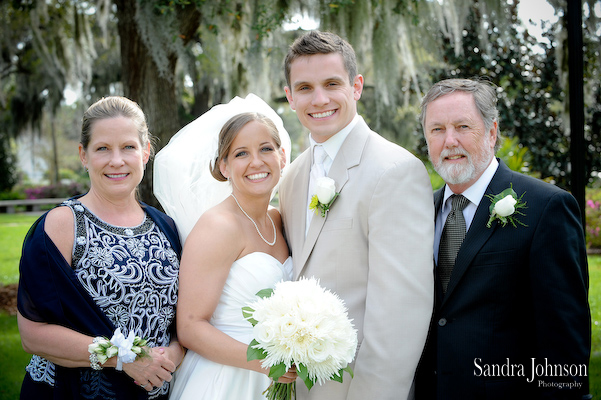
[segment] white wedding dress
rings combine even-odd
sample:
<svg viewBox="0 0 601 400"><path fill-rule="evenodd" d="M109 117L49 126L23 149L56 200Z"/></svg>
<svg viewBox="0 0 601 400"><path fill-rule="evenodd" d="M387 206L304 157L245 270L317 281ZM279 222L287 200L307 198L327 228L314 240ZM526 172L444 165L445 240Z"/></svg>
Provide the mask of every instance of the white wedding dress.
<svg viewBox="0 0 601 400"><path fill-rule="evenodd" d="M256 293L263 289L274 287L277 282L292 279L292 259L288 258L283 264L269 254L255 251L235 261L232 266L224 287L219 303L210 321L213 326L237 340L247 344L253 340L253 329L251 324L243 318L242 307L258 299ZM264 374L244 369L219 364L206 359L189 349L183 361L173 377L170 395L170 400L257 400L265 398L261 393L270 385L270 379Z"/></svg>
<svg viewBox="0 0 601 400"><path fill-rule="evenodd" d="M291 141L280 117L267 103L252 93L243 98L236 97L226 104L219 104L184 127L170 139L169 143L156 154L154 161L154 193L165 211L175 221L183 244L199 218L205 211L226 199L233 192L229 182L219 182L212 177L210 169L217 155L219 133L224 124L235 115L245 112L257 112L270 118L277 127L286 159L286 165L290 163ZM218 305L210 322L218 329L239 341L248 344L253 338L252 325L243 318L242 307L258 299L255 293L267 288L274 288L277 282L292 279L292 262L290 257L283 264L267 253L255 252L236 260L232 265ZM210 361L189 350L180 366L174 374L171 384L170 399L195 400L256 400L263 399L262 392L270 385L270 380L266 375L244 369L227 366Z"/></svg>

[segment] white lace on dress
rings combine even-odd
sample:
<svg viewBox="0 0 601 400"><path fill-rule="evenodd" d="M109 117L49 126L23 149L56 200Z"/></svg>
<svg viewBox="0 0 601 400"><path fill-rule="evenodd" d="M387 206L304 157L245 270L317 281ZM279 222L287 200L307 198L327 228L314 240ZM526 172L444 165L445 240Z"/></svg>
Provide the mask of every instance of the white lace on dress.
<svg viewBox="0 0 601 400"><path fill-rule="evenodd" d="M172 337L168 329L174 321L177 300L179 261L168 239L148 215L139 226L126 228L111 225L101 220L77 200L67 200L62 204L71 208L75 218L75 236L72 265L79 281L95 302L113 324L127 334L132 329L137 336L147 338L149 347L168 346ZM34 356L27 368L32 379L54 385L54 364L41 357ZM168 393L169 385L166 381L163 386L154 390L149 398Z"/></svg>

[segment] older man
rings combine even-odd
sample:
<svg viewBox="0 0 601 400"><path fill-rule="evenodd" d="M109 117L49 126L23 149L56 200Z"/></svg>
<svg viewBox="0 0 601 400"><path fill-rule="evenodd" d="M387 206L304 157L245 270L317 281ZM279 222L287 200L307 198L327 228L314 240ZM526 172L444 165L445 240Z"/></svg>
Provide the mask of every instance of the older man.
<svg viewBox="0 0 601 400"><path fill-rule="evenodd" d="M579 399L588 393L588 366L590 350L590 315L587 297L588 279L586 251L578 204L570 194L552 185L510 170L503 162L494 157L498 136L498 118L496 88L483 80L449 79L435 84L423 99L421 118L431 161L447 185L435 193L435 229L436 289L435 310L428 341L416 378L416 399L477 399L562 398Z"/></svg>

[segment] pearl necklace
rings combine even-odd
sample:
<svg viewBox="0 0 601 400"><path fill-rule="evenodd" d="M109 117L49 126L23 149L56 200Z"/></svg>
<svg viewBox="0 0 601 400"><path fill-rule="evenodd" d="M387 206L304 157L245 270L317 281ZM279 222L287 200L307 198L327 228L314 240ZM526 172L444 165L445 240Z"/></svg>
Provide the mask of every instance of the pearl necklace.
<svg viewBox="0 0 601 400"><path fill-rule="evenodd" d="M267 241L260 231L257 224L256 223L245 211L241 206L234 194L232 193L231 195L240 209L248 219L252 222L261 238L266 244L270 246L274 246L276 242L277 238L277 235L275 225L272 219L269 214L267 212L267 216L271 222L273 229L274 240L271 242Z"/></svg>

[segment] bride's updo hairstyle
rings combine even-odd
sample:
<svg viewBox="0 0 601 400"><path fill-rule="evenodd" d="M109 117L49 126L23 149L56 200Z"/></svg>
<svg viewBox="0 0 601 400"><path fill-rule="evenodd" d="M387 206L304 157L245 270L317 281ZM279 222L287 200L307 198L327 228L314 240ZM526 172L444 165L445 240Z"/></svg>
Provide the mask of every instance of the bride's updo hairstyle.
<svg viewBox="0 0 601 400"><path fill-rule="evenodd" d="M212 164L209 166L212 176L219 181L223 182L229 180L221 173L219 165L221 161L227 162L227 158L233 142L239 133L245 125L253 121L263 124L269 131L279 151L281 147L281 140L277 128L272 120L262 114L254 112L239 113L227 121L222 128L219 135L218 142L217 156Z"/></svg>

